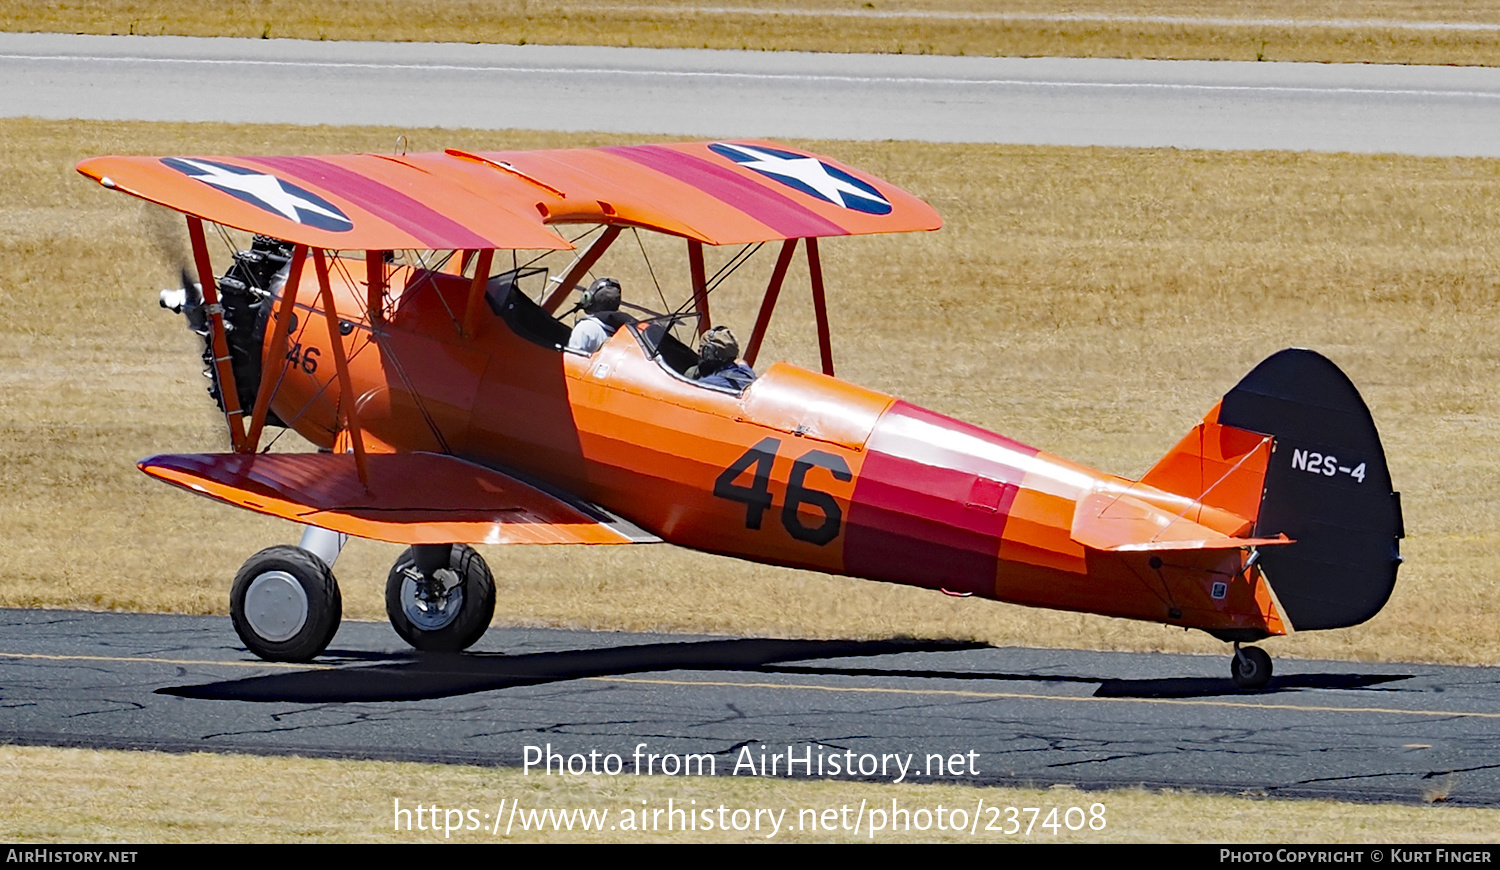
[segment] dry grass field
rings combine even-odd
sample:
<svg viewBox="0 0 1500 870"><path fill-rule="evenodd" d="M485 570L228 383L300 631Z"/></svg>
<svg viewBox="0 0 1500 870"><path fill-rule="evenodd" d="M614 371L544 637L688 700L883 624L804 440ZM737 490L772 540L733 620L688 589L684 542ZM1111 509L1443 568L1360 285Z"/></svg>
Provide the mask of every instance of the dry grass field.
<svg viewBox="0 0 1500 870"><path fill-rule="evenodd" d="M1440 804L1363 806L1316 801L1276 801L1137 790L1086 792L1062 787L1044 790L769 780L760 778L528 777L515 769L211 755L175 755L0 746L0 838L12 843L347 842L421 843L576 842L758 842L1363 843L1495 843L1500 811L1449 807ZM444 807L440 821L467 827L468 816L447 816L448 808L495 814L503 799L533 810L609 810L609 822L622 823L623 811L675 807L784 810L781 830L647 831L513 830L396 830L396 805ZM893 803L909 812L959 809L972 821L977 807L1041 807L1029 837L1018 829L1033 817L1018 812L1016 833L1006 836L1007 814L979 811L978 831L799 831L815 817L807 812L849 809L848 820L862 804L889 810ZM1054 828L1044 828L1047 807L1093 809L1101 803L1100 831L1087 827L1087 816L1073 814L1074 832L1054 818ZM171 790L148 786L172 782Z"/></svg>
<svg viewBox="0 0 1500 870"><path fill-rule="evenodd" d="M68 0L52 3L0 0L0 30L316 39L558 44L1005 56L1056 56L1493 65L1500 62L1500 30L1397 26L1414 22L1444 25L1500 24L1500 10L1460 0L1141 0L1121 4L1110 0L869 0L776 0L756 3L691 0L370 0L358 3L330 0Z"/></svg>
<svg viewBox="0 0 1500 870"><path fill-rule="evenodd" d="M831 286L835 351L842 376L1112 472L1139 475L1260 358L1288 344L1317 348L1346 368L1374 411L1407 512L1406 564L1390 606L1365 626L1271 641L1272 655L1497 664L1496 528L1500 526L1500 474L1493 461L1500 403L1494 330L1500 275L1492 233L1500 221L1500 165L1493 161L1321 155L803 142L897 182L932 202L949 222L938 234L832 240L823 247ZM11 121L0 179L0 539L0 605L223 613L233 572L256 549L297 539L295 527L213 504L147 480L131 464L151 452L221 449L224 437L203 386L191 335L155 304L155 290L176 280L172 257L155 239L153 210L76 177L71 164L93 153L222 153L387 150L400 130ZM647 546L585 550L524 546L486 551L499 583L498 623L807 637L906 635L981 639L990 643L1223 653L1214 640L1153 625L1026 609ZM356 541L337 565L349 618L383 619L382 585L394 547ZM555 134L409 131L415 149L554 146L618 140ZM782 358L812 366L816 350L804 297L793 293L778 312L763 363ZM744 330L771 259L764 254L716 294L715 315ZM610 262L630 287L649 286L636 265ZM680 265L656 264L665 285L685 287Z"/></svg>

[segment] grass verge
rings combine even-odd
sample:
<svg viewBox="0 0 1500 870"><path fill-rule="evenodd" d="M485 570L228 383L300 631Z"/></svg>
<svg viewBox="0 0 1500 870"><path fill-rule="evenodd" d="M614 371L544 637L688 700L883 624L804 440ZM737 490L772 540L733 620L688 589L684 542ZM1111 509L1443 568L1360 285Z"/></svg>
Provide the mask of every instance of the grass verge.
<svg viewBox="0 0 1500 870"><path fill-rule="evenodd" d="M1339 0L1310 7L1271 0L1136 0L1127 4L1090 0L1060 4L1029 0L994 3L977 0L792 0L769 3L716 3L675 0L371 0L355 4L330 0L181 0L83 0L42 4L20 0L0 0L0 30L53 32L274 38L585 45L999 56L1044 56L1492 65L1500 63L1500 29L1472 29L1472 24L1500 24L1500 15L1457 0Z"/></svg>
<svg viewBox="0 0 1500 870"><path fill-rule="evenodd" d="M621 776L539 777L512 769L202 754L188 755L0 746L0 837L12 843L335 842L435 843L554 842L1137 842L1414 843L1496 842L1500 811L1425 805L1355 805L1316 801L1282 801L1137 790L1018 789L715 777L676 778ZM516 820L544 810L566 812L575 829L563 831L555 813L527 831ZM605 830L583 831L579 811L595 811ZM885 812L888 826L871 834L869 810ZM683 806L697 815L678 815L678 830L668 831L669 811ZM939 808L947 827L957 819L978 830L941 830ZM495 815L504 815L512 828L493 830ZM867 812L859 831L853 829L862 805ZM909 830L895 810L908 811ZM680 830L689 817L698 830ZM508 811L519 800L518 816Z"/></svg>

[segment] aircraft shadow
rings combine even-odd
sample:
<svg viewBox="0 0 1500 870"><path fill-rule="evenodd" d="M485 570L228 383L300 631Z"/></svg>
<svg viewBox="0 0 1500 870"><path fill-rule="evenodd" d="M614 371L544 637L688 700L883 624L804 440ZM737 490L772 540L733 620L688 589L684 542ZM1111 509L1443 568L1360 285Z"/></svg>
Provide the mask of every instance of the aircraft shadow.
<svg viewBox="0 0 1500 870"><path fill-rule="evenodd" d="M156 693L198 699L319 703L422 700L576 679L676 670L721 671L757 671L774 662L922 652L945 652L988 648L984 643L901 639L875 641L735 639L638 645L518 655L475 653L442 655L414 653L386 656L387 663L353 668L332 668L275 674L192 686L164 687ZM373 656L355 653L348 657L368 660ZM335 651L329 657L343 657Z"/></svg>
<svg viewBox="0 0 1500 870"><path fill-rule="evenodd" d="M1301 689L1356 690L1389 682L1410 679L1411 674L1299 674L1272 678L1265 687L1256 692L1247 692L1236 687L1230 679L1184 678L1103 681L1094 697L1141 698L1188 698L1231 695L1264 695Z"/></svg>
<svg viewBox="0 0 1500 870"><path fill-rule="evenodd" d="M972 671L780 665L785 662L923 652L948 652L985 649L988 645L970 642L894 639L871 641L752 639L734 639L637 645L516 655L472 653L458 655L331 652L328 658L376 664L281 673L198 685L160 688L156 693L196 699L312 703L402 701L422 700L576 679L679 670L752 672L774 674L953 680L964 681L1097 684L1094 697L1129 698L1195 698L1245 694L1227 678L1103 679L1099 677ZM1275 676L1261 694L1307 689L1355 690L1412 677L1408 674L1327 674Z"/></svg>
<svg viewBox="0 0 1500 870"><path fill-rule="evenodd" d="M816 674L835 674L847 676L900 677L971 681L1011 681L1035 683L1078 683L1099 685L1093 697L1110 698L1191 698L1233 695L1263 695L1300 689L1359 689L1387 682L1410 679L1410 674L1300 674L1272 678L1267 686L1257 692L1242 691L1227 677L1222 679L1198 677L1147 679L1104 679L1094 676L1045 675L995 672L969 672L778 666L768 666L758 669L762 672Z"/></svg>

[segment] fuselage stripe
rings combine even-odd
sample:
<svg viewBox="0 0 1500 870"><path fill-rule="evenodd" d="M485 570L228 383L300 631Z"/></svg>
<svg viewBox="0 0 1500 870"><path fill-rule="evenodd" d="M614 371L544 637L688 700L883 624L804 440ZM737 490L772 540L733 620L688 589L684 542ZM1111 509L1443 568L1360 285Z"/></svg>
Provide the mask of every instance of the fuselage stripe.
<svg viewBox="0 0 1500 870"><path fill-rule="evenodd" d="M851 503L845 550L845 568L852 574L993 597L1002 537L1013 502L1025 478L1025 471L996 457L1028 460L1037 453L1034 449L898 400L877 423L868 443L867 455ZM954 437L912 437L946 432Z"/></svg>

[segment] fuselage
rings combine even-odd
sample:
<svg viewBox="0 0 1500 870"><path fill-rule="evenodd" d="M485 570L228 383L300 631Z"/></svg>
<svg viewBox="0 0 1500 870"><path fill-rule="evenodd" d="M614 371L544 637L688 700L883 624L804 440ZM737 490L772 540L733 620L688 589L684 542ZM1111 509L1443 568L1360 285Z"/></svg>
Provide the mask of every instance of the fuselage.
<svg viewBox="0 0 1500 870"><path fill-rule="evenodd" d="M1073 538L1079 502L1097 493L1125 493L1171 514L1194 509L1193 499L1080 466L1001 436L870 390L784 364L773 365L742 393L706 387L681 375L680 348L648 322L622 328L592 356L564 349L566 330L525 299L491 297L474 335L464 336L460 325L471 281L457 276L403 269L390 276L399 307L374 321L363 312L364 286L335 278L332 286L350 372L355 418L369 450L440 452L525 475L603 506L676 545L758 561L1034 605L1177 624L1221 632L1284 633L1267 586L1239 548L1120 553L1086 547ZM329 332L314 293L302 293L272 410L320 447L340 444L342 395L329 351ZM1251 524L1244 516L1197 506L1195 521L1226 535L1244 535Z"/></svg>

